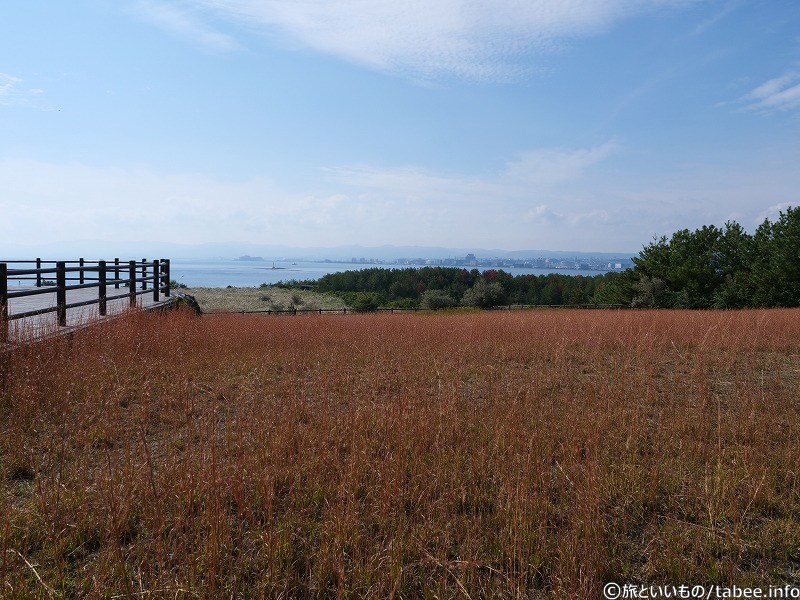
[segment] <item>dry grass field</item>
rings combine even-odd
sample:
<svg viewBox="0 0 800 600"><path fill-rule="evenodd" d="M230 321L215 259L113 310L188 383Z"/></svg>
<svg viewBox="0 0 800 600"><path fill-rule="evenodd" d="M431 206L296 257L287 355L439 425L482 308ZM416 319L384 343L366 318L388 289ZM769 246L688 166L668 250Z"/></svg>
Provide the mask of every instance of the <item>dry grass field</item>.
<svg viewBox="0 0 800 600"><path fill-rule="evenodd" d="M712 312L544 310L503 313L268 317L233 316L139 315L17 351L13 358L11 387L0 395L0 595L6 597L273 598L597 598L605 582L765 584L800 582L800 312L793 310Z"/></svg>

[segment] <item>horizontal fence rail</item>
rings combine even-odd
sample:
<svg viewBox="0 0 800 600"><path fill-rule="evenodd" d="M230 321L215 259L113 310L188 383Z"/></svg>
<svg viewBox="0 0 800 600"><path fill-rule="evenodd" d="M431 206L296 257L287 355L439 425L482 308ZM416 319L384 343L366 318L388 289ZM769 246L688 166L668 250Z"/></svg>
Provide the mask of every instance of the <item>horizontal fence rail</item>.
<svg viewBox="0 0 800 600"><path fill-rule="evenodd" d="M112 260L87 260L55 261L38 258L34 260L16 260L0 261L0 343L8 341L9 321L56 312L58 326L64 327L67 323L67 310L97 304L99 316L106 316L108 300L127 299L131 308L136 307L138 296L152 293L154 302L159 302L161 294L165 297L170 297L170 259L120 261L119 257ZM29 311L9 313L9 300L53 293L57 296L55 305ZM97 288L97 297L90 300L67 303L67 291ZM109 296L109 287L116 291L126 287L124 293L112 292ZM27 284L22 289L14 290L14 284L18 285Z"/></svg>

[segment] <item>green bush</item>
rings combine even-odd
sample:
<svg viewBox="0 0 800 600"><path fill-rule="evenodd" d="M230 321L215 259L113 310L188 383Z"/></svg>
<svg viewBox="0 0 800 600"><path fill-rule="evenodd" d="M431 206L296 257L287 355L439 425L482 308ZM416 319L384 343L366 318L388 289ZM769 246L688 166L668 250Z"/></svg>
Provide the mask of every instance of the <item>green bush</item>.
<svg viewBox="0 0 800 600"><path fill-rule="evenodd" d="M487 283L483 278L475 283L475 285L464 293L461 304L468 307L489 308L504 304L506 297L505 291L502 285L498 282Z"/></svg>
<svg viewBox="0 0 800 600"><path fill-rule="evenodd" d="M420 308L431 310L437 310L451 308L457 305L457 303L450 294L443 290L425 290L420 297Z"/></svg>
<svg viewBox="0 0 800 600"><path fill-rule="evenodd" d="M379 303L376 297L372 294L359 294L352 306L353 310L360 312L374 312L379 308Z"/></svg>

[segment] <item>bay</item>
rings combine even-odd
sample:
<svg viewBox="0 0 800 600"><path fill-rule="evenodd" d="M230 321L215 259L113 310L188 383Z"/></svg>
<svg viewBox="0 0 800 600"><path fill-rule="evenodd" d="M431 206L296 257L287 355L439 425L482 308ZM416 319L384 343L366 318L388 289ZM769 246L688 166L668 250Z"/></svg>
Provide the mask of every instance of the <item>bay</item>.
<svg viewBox="0 0 800 600"><path fill-rule="evenodd" d="M343 262L281 261L245 261L226 259L209 260L205 259L172 259L171 264L171 278L189 287L257 287L262 284L274 284L281 281L298 280L316 280L327 274L352 270L359 270L378 267L395 269L418 268L424 265L390 264L374 264ZM591 276L603 274L609 270L551 269L537 269L502 267L502 269L512 275L546 275L552 273ZM497 267L475 267L482 271ZM471 270L473 267L463 267Z"/></svg>

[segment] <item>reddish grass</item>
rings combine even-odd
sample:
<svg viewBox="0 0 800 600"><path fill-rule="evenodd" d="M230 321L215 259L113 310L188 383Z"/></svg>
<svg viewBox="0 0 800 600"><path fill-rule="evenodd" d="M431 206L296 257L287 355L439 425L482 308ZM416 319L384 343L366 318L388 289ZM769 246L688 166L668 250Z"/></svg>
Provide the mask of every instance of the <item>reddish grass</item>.
<svg viewBox="0 0 800 600"><path fill-rule="evenodd" d="M800 311L788 310L720 312L542 311L505 313L280 317L139 315L16 351L9 390L0 393L0 593L8 597L329 597L597 597L604 582L761 584L798 581L800 550Z"/></svg>

